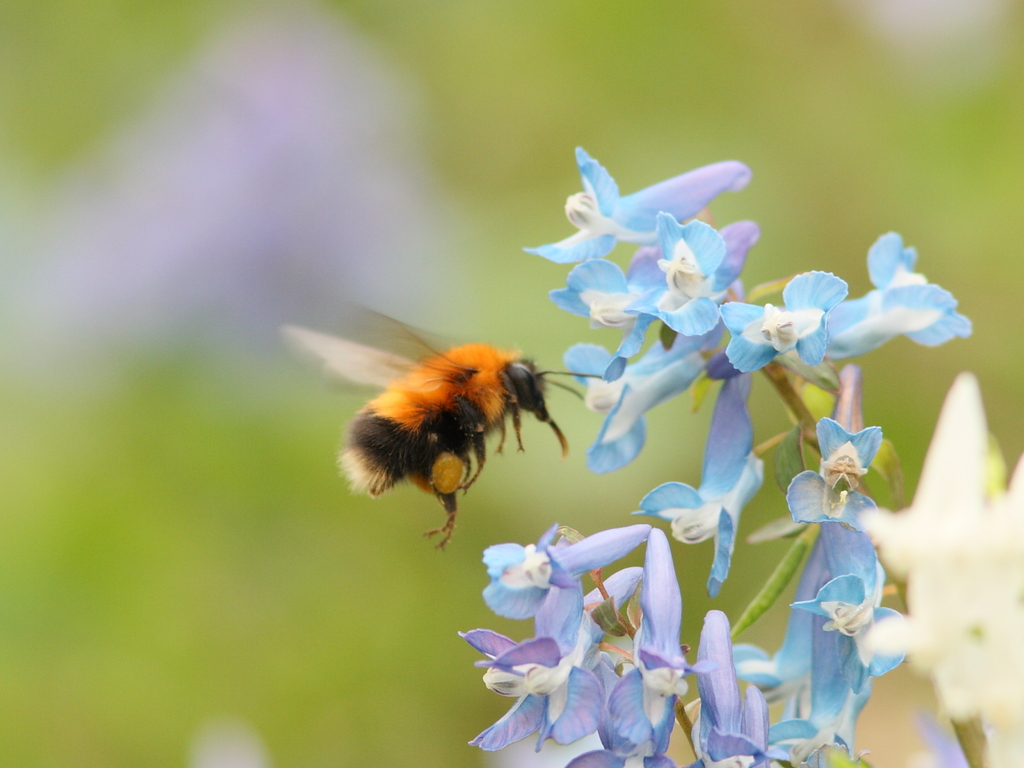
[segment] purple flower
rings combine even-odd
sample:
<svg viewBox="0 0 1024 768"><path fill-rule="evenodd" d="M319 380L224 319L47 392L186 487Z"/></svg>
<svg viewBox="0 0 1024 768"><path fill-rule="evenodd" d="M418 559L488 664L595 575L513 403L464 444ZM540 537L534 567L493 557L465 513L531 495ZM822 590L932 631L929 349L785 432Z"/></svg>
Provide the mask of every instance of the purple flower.
<svg viewBox="0 0 1024 768"><path fill-rule="evenodd" d="M706 615L698 652L698 662L705 665L707 670L698 671L697 679L700 696L700 711L694 726L693 740L699 760L690 768L719 766L723 760L739 757L749 758L751 762L743 761L744 765L767 768L769 759L785 759L785 752L768 749L769 718L767 704L763 695L756 686L748 686L744 700L740 696L738 681L734 665L729 621L723 612L712 610Z"/></svg>

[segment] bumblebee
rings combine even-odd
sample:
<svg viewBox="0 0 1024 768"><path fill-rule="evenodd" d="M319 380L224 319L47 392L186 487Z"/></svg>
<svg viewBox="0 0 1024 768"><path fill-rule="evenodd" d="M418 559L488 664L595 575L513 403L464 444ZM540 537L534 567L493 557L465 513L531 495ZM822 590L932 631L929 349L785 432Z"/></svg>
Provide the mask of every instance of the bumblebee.
<svg viewBox="0 0 1024 768"><path fill-rule="evenodd" d="M438 545L442 549L454 532L458 508L456 492L468 490L478 478L487 460L486 437L496 429L500 434L499 453L506 439L506 420L510 417L518 448L522 452L521 415L525 410L553 428L564 457L569 449L564 436L547 411L544 395L546 373L515 352L484 344L468 344L431 354L419 362L385 351L295 326L285 326L281 332L291 348L321 365L327 377L385 389L363 407L349 425L346 445L339 452L339 466L351 483L352 490L376 497L406 479L437 498L447 515L443 526L426 532L427 536L441 535Z"/></svg>

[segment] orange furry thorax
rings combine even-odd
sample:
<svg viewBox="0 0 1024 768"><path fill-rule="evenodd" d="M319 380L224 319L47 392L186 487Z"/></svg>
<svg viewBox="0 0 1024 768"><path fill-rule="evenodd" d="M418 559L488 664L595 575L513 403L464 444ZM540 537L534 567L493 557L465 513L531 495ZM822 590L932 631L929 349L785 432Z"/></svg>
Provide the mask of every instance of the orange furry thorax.
<svg viewBox="0 0 1024 768"><path fill-rule="evenodd" d="M520 359L520 352L504 350L485 344L474 343L455 347L443 353L427 359L367 404L364 410L392 420L410 430L418 429L426 417L441 411L455 411L458 407L457 397L463 398L480 410L489 424L498 423L504 416L506 405L506 387L501 374L507 367Z"/></svg>

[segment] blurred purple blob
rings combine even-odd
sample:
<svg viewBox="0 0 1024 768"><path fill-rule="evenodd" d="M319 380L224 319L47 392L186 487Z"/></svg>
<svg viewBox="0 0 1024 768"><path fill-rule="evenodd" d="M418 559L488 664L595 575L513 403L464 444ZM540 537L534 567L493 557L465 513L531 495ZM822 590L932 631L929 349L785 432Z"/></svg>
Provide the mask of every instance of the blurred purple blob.
<svg viewBox="0 0 1024 768"><path fill-rule="evenodd" d="M120 131L100 153L70 175L27 237L33 270L11 289L15 321L24 323L24 349L33 350L29 362L47 362L114 349L161 346L199 339L242 349L278 349L277 328L284 321L339 331L354 301L410 317L425 309L435 282L455 280L435 258L444 248L438 186L416 146L408 94L377 52L336 17L311 6L289 5L287 11L258 13L232 24L184 67L144 117Z"/></svg>

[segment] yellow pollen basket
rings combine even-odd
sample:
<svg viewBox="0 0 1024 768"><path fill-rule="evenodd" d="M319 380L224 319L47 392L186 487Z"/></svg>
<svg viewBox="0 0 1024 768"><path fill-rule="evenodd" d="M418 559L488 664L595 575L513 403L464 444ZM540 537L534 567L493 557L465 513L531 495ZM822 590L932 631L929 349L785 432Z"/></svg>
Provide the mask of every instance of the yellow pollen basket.
<svg viewBox="0 0 1024 768"><path fill-rule="evenodd" d="M462 483L466 467L462 459L450 452L443 452L437 456L433 464L431 472L431 482L436 492L443 494L450 494L458 490Z"/></svg>

